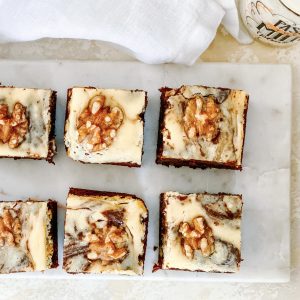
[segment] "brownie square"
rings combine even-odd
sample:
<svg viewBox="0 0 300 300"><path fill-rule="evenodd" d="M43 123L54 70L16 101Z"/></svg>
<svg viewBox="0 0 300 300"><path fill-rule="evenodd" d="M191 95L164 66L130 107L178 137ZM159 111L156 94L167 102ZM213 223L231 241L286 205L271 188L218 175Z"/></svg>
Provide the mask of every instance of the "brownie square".
<svg viewBox="0 0 300 300"><path fill-rule="evenodd" d="M65 223L64 256L63 268L69 273L107 273L131 275L143 275L147 237L148 212L143 200L140 199L133 195L118 193L94 191L81 189L71 188L67 200L67 209Z"/></svg>
<svg viewBox="0 0 300 300"><path fill-rule="evenodd" d="M181 194L177 192L167 192L162 194L161 193L160 232L159 259L158 264L154 266L154 270L163 269L210 272L233 273L239 270L241 259L241 231L242 195L218 194Z"/></svg>
<svg viewBox="0 0 300 300"><path fill-rule="evenodd" d="M156 162L167 166L172 165L177 167L186 166L194 168L222 168L240 170L242 169L243 146L245 137L246 119L248 104L248 96L245 91L209 87L194 85L196 86L182 86L176 89L165 87L160 89L161 93L161 101L160 122L158 138L157 155Z"/></svg>
<svg viewBox="0 0 300 300"><path fill-rule="evenodd" d="M30 200L26 201L4 201L0 202L0 274L5 274L10 273L21 272L44 271L58 266L57 251L57 203L51 200L47 201L39 201Z"/></svg>
<svg viewBox="0 0 300 300"><path fill-rule="evenodd" d="M111 164L133 167L140 167L142 162L144 127L144 114L147 103L147 92L139 90L127 90L105 89L90 87L76 87L68 89L65 129L65 143L67 155L74 160L86 163Z"/></svg>
<svg viewBox="0 0 300 300"><path fill-rule="evenodd" d="M26 158L39 160L44 159L53 164L53 158L56 152L55 135L55 120L56 98L56 92L48 89L20 88L0 86L0 158L12 158L17 159Z"/></svg>

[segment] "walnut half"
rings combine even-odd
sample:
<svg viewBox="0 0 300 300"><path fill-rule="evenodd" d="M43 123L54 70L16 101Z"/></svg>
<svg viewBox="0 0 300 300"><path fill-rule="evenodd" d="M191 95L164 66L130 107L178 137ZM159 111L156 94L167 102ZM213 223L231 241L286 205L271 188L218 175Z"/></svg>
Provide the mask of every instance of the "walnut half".
<svg viewBox="0 0 300 300"><path fill-rule="evenodd" d="M214 140L218 135L218 125L220 117L220 109L218 103L215 102L212 96L203 97L197 94L195 97L189 100L187 105L184 111L184 115L183 119L184 123L184 129L187 137L191 139L201 137L209 141Z"/></svg>
<svg viewBox="0 0 300 300"><path fill-rule="evenodd" d="M188 259L193 259L195 250L200 250L204 257L210 256L214 251L215 247L214 246L214 239L213 235L212 230L208 225L204 218L202 216L198 216L192 220L192 225L187 222L181 223L178 231L181 238L182 251Z"/></svg>
<svg viewBox="0 0 300 300"><path fill-rule="evenodd" d="M112 144L123 121L124 116L122 110L116 106L112 108L108 106L105 106L106 97L103 95L95 95L89 102L88 106L80 115L77 121L78 138L79 144L86 140L88 149L90 152L100 151L108 147Z"/></svg>
<svg viewBox="0 0 300 300"><path fill-rule="evenodd" d="M106 226L103 228L97 228L96 226L92 226L92 232L88 236L89 243L88 250L87 258L90 260L100 260L102 265L106 265L112 263L116 261L120 262L124 260L128 253L128 235L124 228L122 227L119 228L115 226Z"/></svg>
<svg viewBox="0 0 300 300"><path fill-rule="evenodd" d="M15 246L19 244L21 239L21 224L19 219L14 211L9 209L4 209L3 212L2 216L0 216L0 247L5 245L6 244L10 246Z"/></svg>
<svg viewBox="0 0 300 300"><path fill-rule="evenodd" d="M13 111L11 115L9 113L8 104L0 104L0 141L5 144L8 143L9 148L13 149L18 147L24 140L29 128L29 121L26 116L26 107L18 102L14 106Z"/></svg>

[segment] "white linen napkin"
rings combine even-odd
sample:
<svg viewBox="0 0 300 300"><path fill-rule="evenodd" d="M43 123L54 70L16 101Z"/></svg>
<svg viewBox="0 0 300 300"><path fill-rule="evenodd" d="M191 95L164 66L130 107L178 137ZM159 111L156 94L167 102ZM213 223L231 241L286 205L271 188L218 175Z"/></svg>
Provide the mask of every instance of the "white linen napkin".
<svg viewBox="0 0 300 300"><path fill-rule="evenodd" d="M235 38L244 43L251 41L250 36L240 32L240 25L235 0L91 0L0 0L0 42L37 40L44 37L57 38L74 38L100 40L110 42L122 47L138 59L147 63L161 63L170 62L186 64L193 64L198 57L209 45L212 41L219 25L223 20L226 28Z"/></svg>

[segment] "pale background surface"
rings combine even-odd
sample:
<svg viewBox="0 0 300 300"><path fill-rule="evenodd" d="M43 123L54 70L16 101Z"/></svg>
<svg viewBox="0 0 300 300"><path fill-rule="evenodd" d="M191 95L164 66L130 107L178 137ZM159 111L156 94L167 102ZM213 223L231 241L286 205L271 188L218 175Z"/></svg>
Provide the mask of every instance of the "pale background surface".
<svg viewBox="0 0 300 300"><path fill-rule="evenodd" d="M221 283L217 284L201 283L118 281L58 280L20 280L0 279L0 299L111 299L217 299L299 299L300 295L300 171L300 56L300 44L292 48L271 48L255 42L251 45L240 45L231 38L222 28L212 45L200 58L198 62L205 61L242 62L251 63L290 63L293 67L293 104L292 165L292 184L291 188L292 204L291 216L292 222L292 264L291 282L286 284L249 284ZM94 41L70 40L61 39L57 40L44 39L37 42L15 43L0 45L0 59L75 59L86 60L90 59L109 60L133 60L132 58L106 44ZM273 224L276 226L276 219Z"/></svg>

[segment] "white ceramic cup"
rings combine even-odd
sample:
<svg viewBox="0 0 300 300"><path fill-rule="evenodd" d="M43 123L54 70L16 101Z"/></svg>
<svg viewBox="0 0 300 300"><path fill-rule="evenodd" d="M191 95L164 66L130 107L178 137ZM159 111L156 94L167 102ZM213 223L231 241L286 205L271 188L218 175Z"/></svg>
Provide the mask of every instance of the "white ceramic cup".
<svg viewBox="0 0 300 300"><path fill-rule="evenodd" d="M278 46L287 46L292 45L300 41L300 0L240 0L240 7L239 5L242 20L252 36L266 43Z"/></svg>

